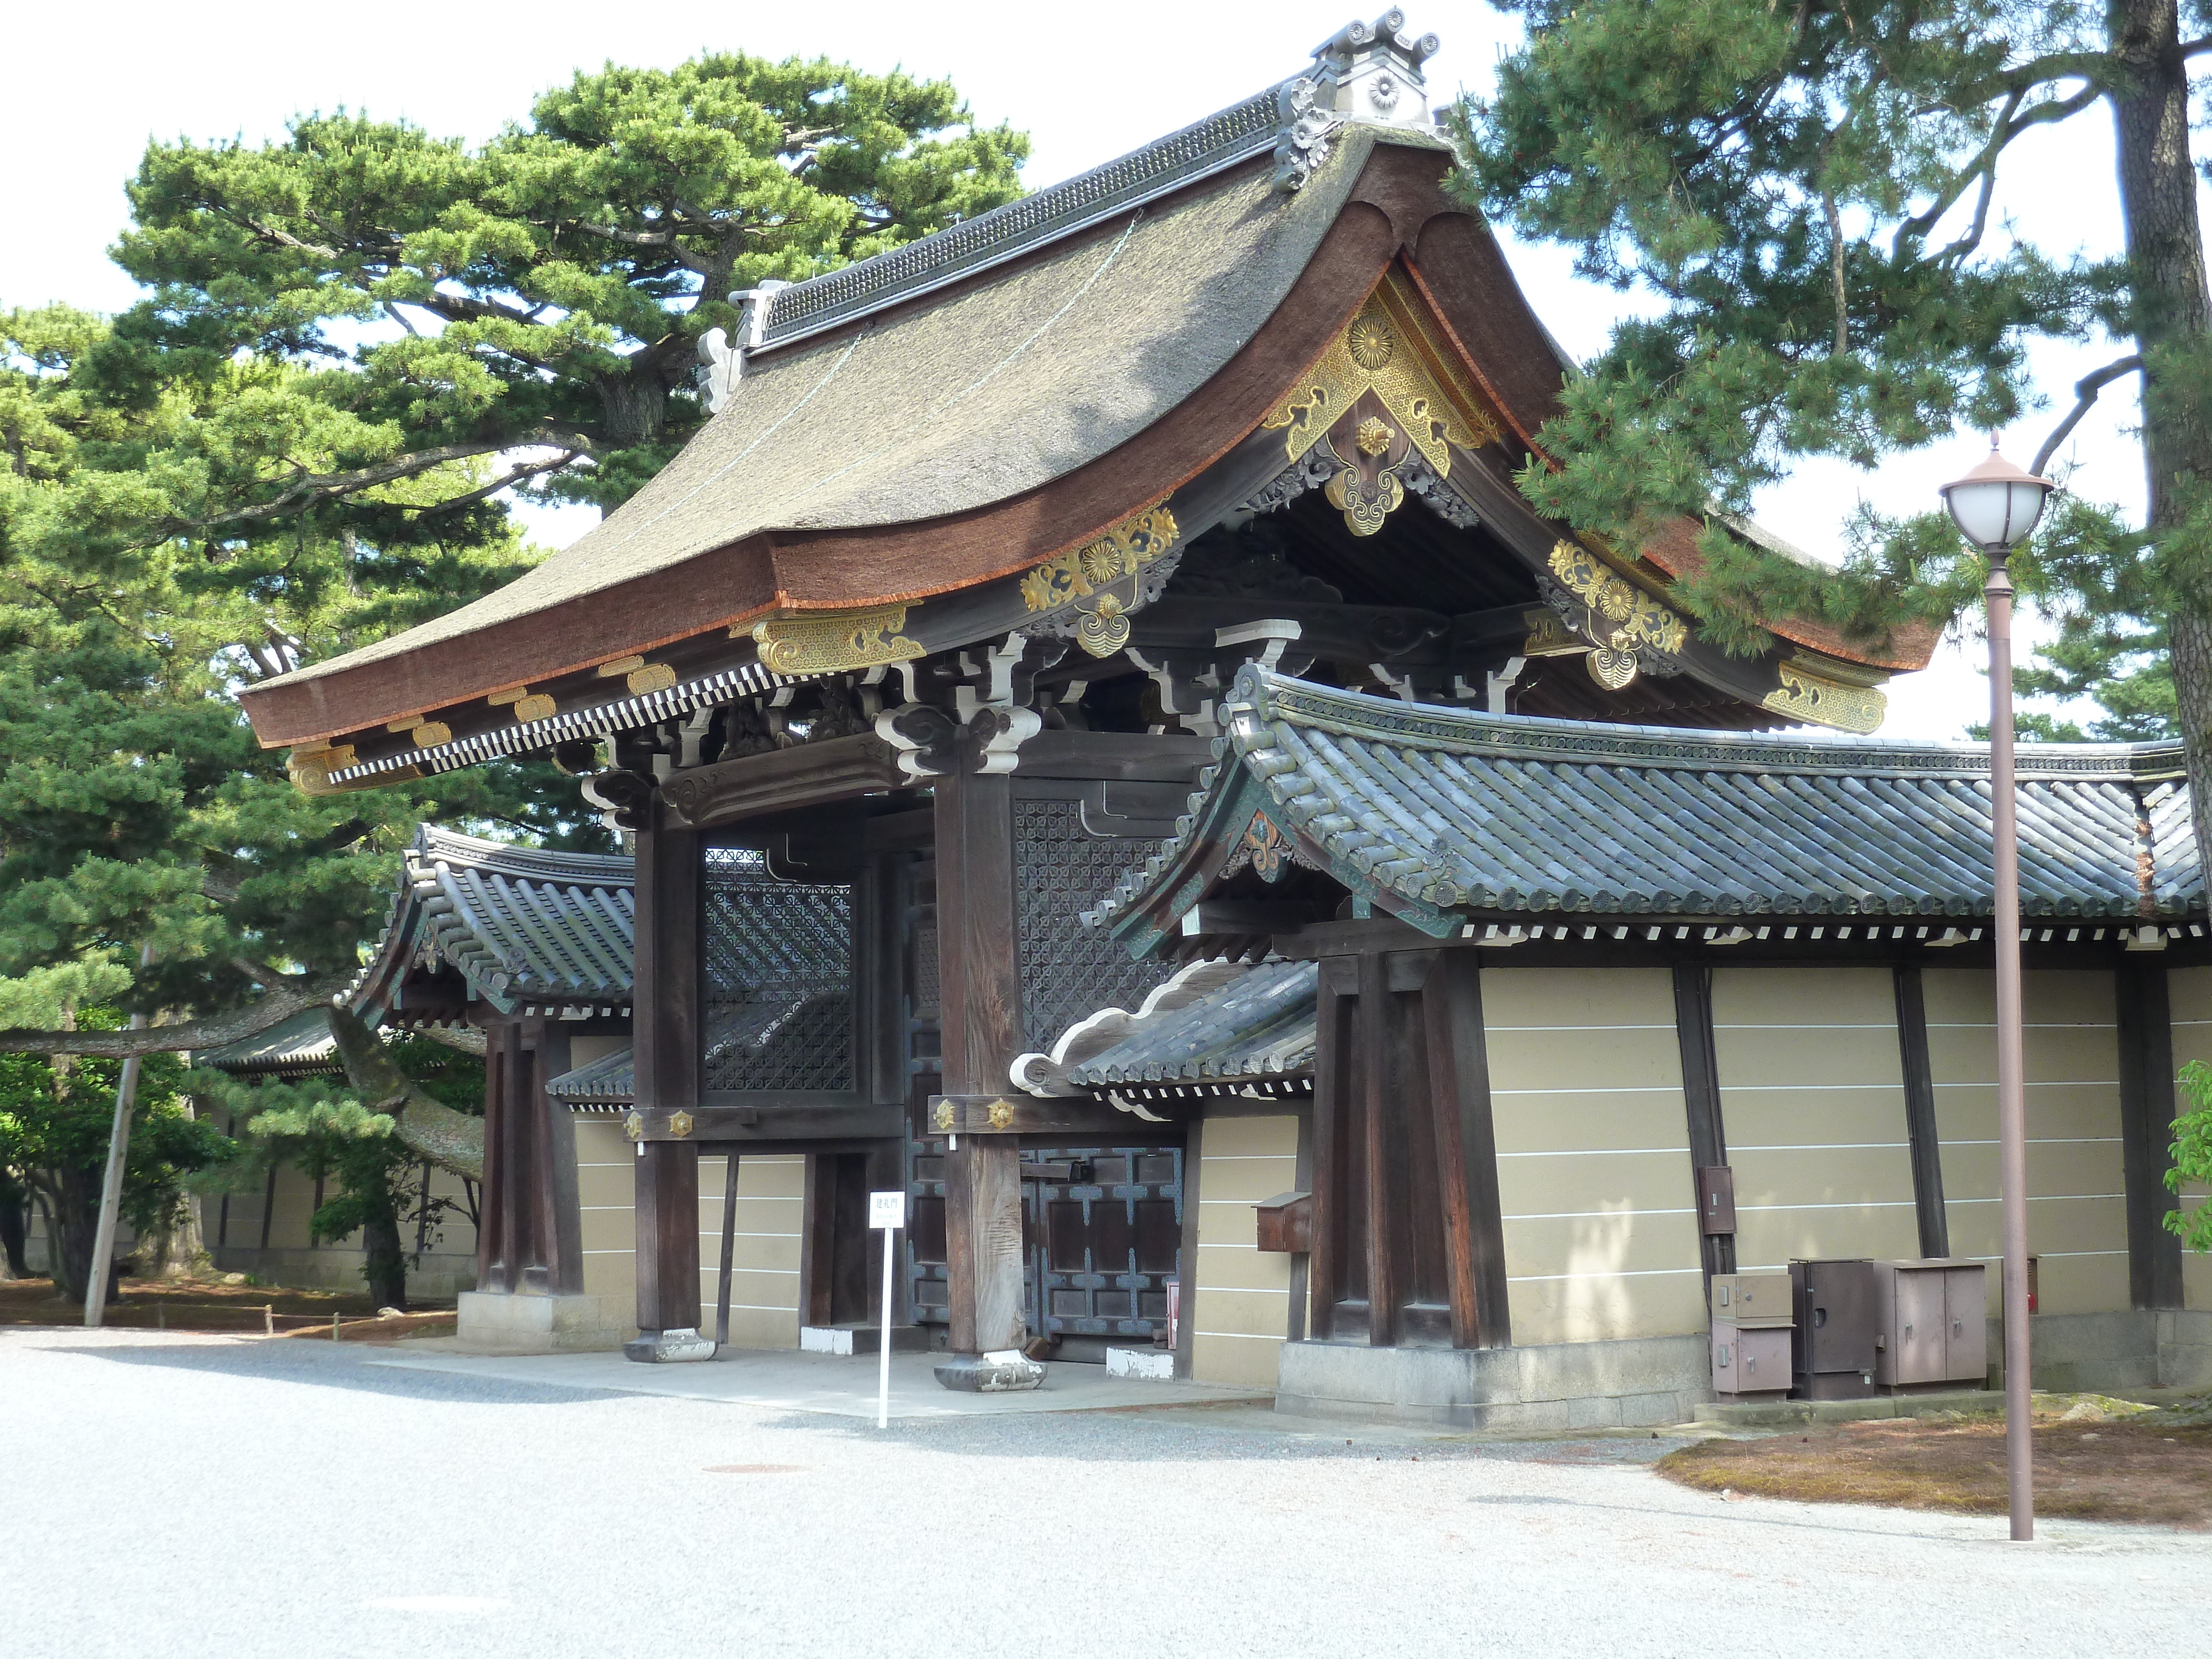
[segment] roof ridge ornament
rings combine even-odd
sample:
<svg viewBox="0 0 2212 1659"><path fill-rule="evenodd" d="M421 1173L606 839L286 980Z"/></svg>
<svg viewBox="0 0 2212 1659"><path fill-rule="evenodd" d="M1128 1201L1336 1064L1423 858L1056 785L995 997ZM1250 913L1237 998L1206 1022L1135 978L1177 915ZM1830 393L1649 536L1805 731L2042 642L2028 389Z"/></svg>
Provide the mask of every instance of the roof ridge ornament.
<svg viewBox="0 0 2212 1659"><path fill-rule="evenodd" d="M1394 8L1370 24L1355 20L1316 49L1309 73L1284 82L1277 90L1277 109L1281 125L1275 152L1277 185L1288 192L1300 190L1326 159L1332 137L1348 120L1425 128L1431 125L1421 66L1441 48L1439 38L1432 33L1417 37L1407 33L1404 10Z"/></svg>

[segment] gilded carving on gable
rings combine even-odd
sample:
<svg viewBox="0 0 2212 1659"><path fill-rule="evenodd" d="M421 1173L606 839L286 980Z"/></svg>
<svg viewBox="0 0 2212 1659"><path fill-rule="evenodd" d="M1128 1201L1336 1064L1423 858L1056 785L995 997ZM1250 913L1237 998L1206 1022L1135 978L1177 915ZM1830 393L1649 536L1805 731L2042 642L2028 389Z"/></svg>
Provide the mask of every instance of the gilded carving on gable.
<svg viewBox="0 0 2212 1659"><path fill-rule="evenodd" d="M862 611L827 612L769 618L755 624L750 631L763 665L775 673L790 675L836 672L916 659L926 654L922 645L902 634L910 605L894 605Z"/></svg>
<svg viewBox="0 0 2212 1659"><path fill-rule="evenodd" d="M1554 545L1548 558L1549 569L1585 616L1573 626L1590 642L1585 665L1594 681L1608 690L1621 690L1635 680L1650 653L1671 658L1688 641L1689 626L1680 616L1610 569L1586 548L1562 539Z"/></svg>
<svg viewBox="0 0 2212 1659"><path fill-rule="evenodd" d="M1793 719L1863 735L1876 732L1886 715L1887 700L1883 692L1871 687L1852 685L1820 675L1790 662L1778 667L1781 687L1763 698L1761 707Z"/></svg>
<svg viewBox="0 0 2212 1659"><path fill-rule="evenodd" d="M1161 562L1176 545L1180 531L1164 499L1131 515L1092 540L1031 568L1022 579L1020 589L1025 607L1032 613L1066 612L1051 632L1072 633L1085 653L1098 659L1110 656L1125 647L1132 633L1128 615L1147 601L1157 586L1147 579L1168 568Z"/></svg>

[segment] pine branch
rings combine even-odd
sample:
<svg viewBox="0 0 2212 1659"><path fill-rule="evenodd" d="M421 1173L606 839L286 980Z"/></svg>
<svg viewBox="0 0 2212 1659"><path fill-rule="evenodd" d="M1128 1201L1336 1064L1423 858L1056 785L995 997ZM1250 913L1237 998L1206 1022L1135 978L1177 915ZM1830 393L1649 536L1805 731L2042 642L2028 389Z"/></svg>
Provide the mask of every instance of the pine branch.
<svg viewBox="0 0 2212 1659"><path fill-rule="evenodd" d="M2045 465L2095 402L2104 386L2130 374L2141 371L2145 365L2140 354L2130 354L2083 377L2075 383L2076 403L2037 453L2028 470L2032 474L2041 476Z"/></svg>
<svg viewBox="0 0 2212 1659"><path fill-rule="evenodd" d="M309 1007L325 1005L350 985L356 970L348 969L310 981L292 980L275 987L249 1007L233 1013L174 1024L111 1032L27 1030L0 1031L0 1052L112 1059L210 1048L261 1034Z"/></svg>

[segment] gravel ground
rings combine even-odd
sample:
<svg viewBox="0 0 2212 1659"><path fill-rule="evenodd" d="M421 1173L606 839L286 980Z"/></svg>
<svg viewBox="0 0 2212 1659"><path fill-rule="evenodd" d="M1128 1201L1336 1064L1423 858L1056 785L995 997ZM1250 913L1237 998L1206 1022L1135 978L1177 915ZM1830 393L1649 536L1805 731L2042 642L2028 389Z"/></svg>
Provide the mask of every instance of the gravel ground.
<svg viewBox="0 0 2212 1659"><path fill-rule="evenodd" d="M1669 1486L1646 1467L1675 1442L1628 1437L1482 1443L1395 1434L1286 1432L1249 1408L1006 1416L873 1427L718 1403L564 1389L377 1365L379 1349L116 1333L0 1332L0 1487L10 1514L0 1650L14 1659L211 1656L657 1655L1261 1656L1534 1653L1571 1648L1615 1656L1814 1650L1863 1656L2185 1654L2201 1644L2212 1536L2060 1522L2029 1547L2004 1542L2002 1521L1716 1498Z"/></svg>

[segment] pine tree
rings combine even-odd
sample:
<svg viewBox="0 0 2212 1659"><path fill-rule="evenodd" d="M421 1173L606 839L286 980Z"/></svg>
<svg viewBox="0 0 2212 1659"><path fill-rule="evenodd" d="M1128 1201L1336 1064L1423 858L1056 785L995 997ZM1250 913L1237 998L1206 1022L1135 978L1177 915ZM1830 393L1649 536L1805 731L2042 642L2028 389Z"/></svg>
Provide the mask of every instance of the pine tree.
<svg viewBox="0 0 2212 1659"><path fill-rule="evenodd" d="M2141 529L2093 502L2062 496L2015 568L2022 590L2061 621L2061 641L2022 689L2101 696L2114 733L2151 732L2170 717L2185 745L2203 845L2212 792L2212 315L2190 144L2190 66L2212 50L2203 0L2191 0L2192 39L2183 38L2176 1L1858 0L1508 0L1529 25L1526 46L1502 63L1495 97L1460 109L1466 193L1525 234L1572 245L1583 274L1656 296L1660 313L1620 325L1607 349L1571 381L1521 486L1534 501L1632 555L1662 520L1703 519L1705 567L1674 590L1728 649L1762 647L1766 619L1791 613L1820 618L1875 644L1907 618L1946 621L1974 601L1983 573L1941 514L1863 521L1842 573L1806 568L1729 535L1724 520L1802 456L1840 456L1864 467L1964 428L1996 429L2018 421L2032 399L2023 347L2034 337L2111 341L2118 356L2087 376L2034 461L2039 469L2106 386L2141 375L2149 506ZM2081 262L2011 240L1991 216L1997 182L2022 134L2095 118L2113 122L2124 257Z"/></svg>

